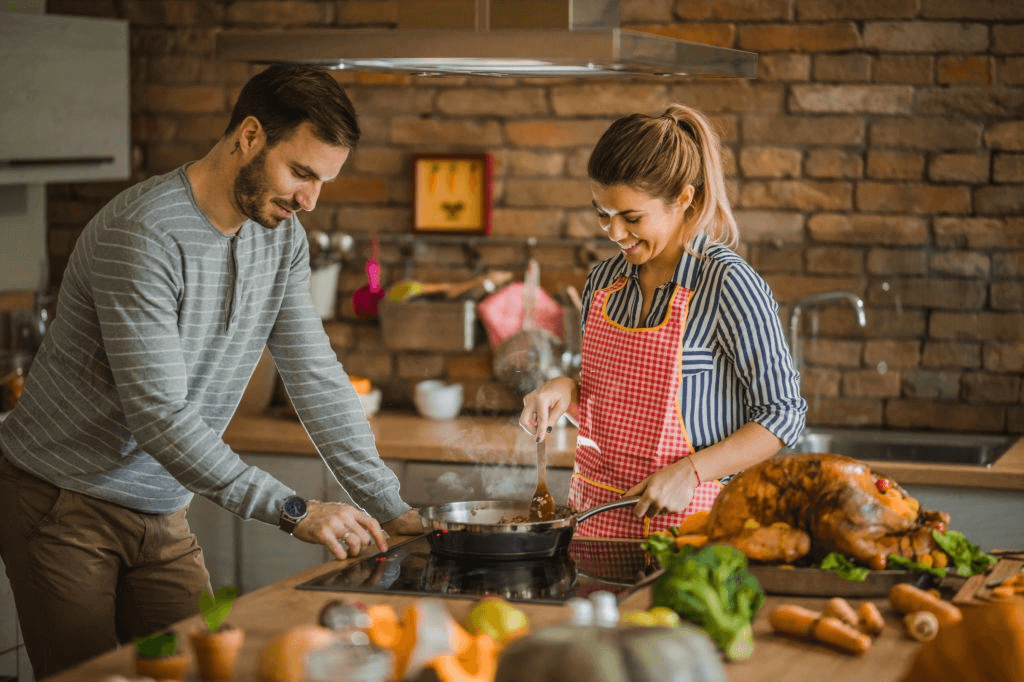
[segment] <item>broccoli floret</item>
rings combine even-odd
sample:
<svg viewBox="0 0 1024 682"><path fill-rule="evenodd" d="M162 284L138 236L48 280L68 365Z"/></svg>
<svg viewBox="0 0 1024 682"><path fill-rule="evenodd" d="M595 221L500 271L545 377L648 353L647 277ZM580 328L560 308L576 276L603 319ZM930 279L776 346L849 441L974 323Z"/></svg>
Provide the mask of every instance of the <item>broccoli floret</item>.
<svg viewBox="0 0 1024 682"><path fill-rule="evenodd" d="M753 652L753 636L751 624L766 597L758 582L747 570L747 558L740 550L724 545L712 545L698 551L689 546L676 553L653 535L645 546L666 570L665 574L654 584L652 605L672 608L682 617L704 629L730 660L746 660Z"/></svg>

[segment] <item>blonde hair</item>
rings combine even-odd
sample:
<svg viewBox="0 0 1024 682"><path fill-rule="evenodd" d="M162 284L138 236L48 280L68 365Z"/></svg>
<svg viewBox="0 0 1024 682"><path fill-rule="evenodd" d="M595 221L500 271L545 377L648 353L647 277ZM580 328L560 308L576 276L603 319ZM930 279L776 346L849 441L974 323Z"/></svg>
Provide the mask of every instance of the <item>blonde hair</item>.
<svg viewBox="0 0 1024 682"><path fill-rule="evenodd" d="M632 114L616 120L602 135L591 154L588 164L588 176L602 186L627 185L671 204L677 201L688 184L695 188L694 198L686 213L691 216L685 238L685 249L693 255L693 241L703 231L711 242L733 247L738 243L738 231L726 192L718 138L707 119L699 111L683 105L673 104L658 117L641 114Z"/></svg>

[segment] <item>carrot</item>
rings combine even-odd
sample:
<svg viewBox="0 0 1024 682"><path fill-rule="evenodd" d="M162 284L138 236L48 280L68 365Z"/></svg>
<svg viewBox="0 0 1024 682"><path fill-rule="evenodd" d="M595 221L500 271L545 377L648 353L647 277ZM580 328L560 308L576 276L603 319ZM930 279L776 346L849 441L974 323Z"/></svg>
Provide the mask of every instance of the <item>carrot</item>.
<svg viewBox="0 0 1024 682"><path fill-rule="evenodd" d="M888 596L891 606L898 612L906 614L921 611L927 611L932 613L936 616L940 627L946 627L962 621L962 613L959 608L932 595L908 583L899 583L891 589Z"/></svg>
<svg viewBox="0 0 1024 682"><path fill-rule="evenodd" d="M829 600L824 607L824 615L834 617L851 626L856 627L858 623L858 616L849 603L843 597L836 597Z"/></svg>
<svg viewBox="0 0 1024 682"><path fill-rule="evenodd" d="M697 548L701 548L705 546L707 542L707 535L699 534L684 534L674 537L675 546L680 549L687 545L691 545Z"/></svg>
<svg viewBox="0 0 1024 682"><path fill-rule="evenodd" d="M813 637L817 640L834 646L850 653L861 655L867 652L871 646L871 638L836 618L824 615L813 627Z"/></svg>
<svg viewBox="0 0 1024 682"><path fill-rule="evenodd" d="M800 637L810 636L814 622L820 618L820 614L800 606L789 604L784 604L773 609L769 616L769 624L776 631Z"/></svg>
<svg viewBox="0 0 1024 682"><path fill-rule="evenodd" d="M694 513L687 517L677 526L674 529L677 535L696 534L702 534L706 526L709 515L709 511L703 510Z"/></svg>
<svg viewBox="0 0 1024 682"><path fill-rule="evenodd" d="M873 602L867 601L860 606L858 613L858 629L862 632L870 636L876 636L881 633L884 628L885 624L884 620L877 606Z"/></svg>
<svg viewBox="0 0 1024 682"><path fill-rule="evenodd" d="M939 629L939 623L937 618L934 613L927 611L919 611L906 614L903 620L907 634L914 639L920 642L928 641L933 639L937 636Z"/></svg>

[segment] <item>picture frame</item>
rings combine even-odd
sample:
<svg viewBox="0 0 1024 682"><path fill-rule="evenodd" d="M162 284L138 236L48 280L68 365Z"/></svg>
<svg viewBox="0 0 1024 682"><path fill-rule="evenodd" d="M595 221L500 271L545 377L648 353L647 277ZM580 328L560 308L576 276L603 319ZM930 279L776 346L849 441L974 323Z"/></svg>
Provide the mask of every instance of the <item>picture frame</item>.
<svg viewBox="0 0 1024 682"><path fill-rule="evenodd" d="M493 162L491 154L418 154L411 157L412 171L413 231L419 233L450 234L489 234L491 229Z"/></svg>

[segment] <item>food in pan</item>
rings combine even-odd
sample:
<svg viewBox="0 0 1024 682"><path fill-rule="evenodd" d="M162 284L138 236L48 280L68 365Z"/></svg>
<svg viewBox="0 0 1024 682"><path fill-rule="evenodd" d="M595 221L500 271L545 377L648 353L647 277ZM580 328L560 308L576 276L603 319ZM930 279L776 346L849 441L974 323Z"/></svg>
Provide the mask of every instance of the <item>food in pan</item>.
<svg viewBox="0 0 1024 682"><path fill-rule="evenodd" d="M950 520L945 512L924 510L898 484L872 472L866 464L845 456L830 454L789 454L772 457L739 474L723 489L709 515L705 530L709 544L721 543L740 548L751 560L772 563L792 563L805 558L817 563L830 552L837 552L873 569L885 569L890 554L918 561L940 549L931 532L945 530Z"/></svg>

